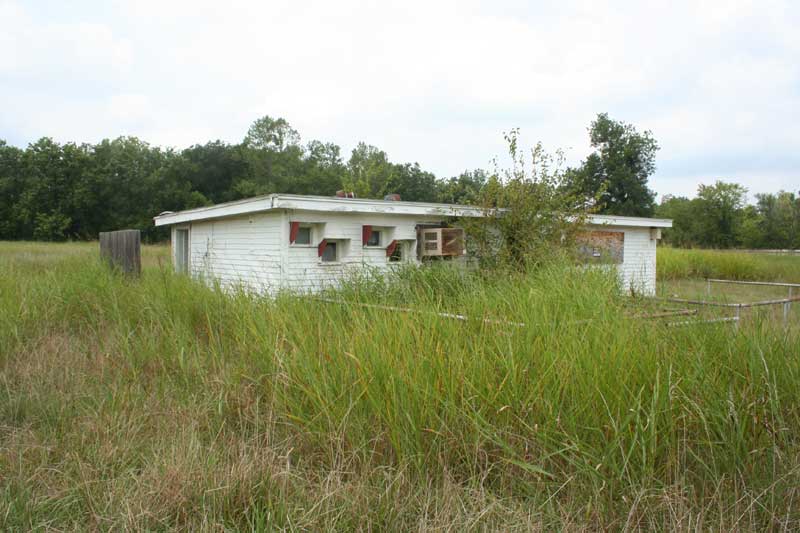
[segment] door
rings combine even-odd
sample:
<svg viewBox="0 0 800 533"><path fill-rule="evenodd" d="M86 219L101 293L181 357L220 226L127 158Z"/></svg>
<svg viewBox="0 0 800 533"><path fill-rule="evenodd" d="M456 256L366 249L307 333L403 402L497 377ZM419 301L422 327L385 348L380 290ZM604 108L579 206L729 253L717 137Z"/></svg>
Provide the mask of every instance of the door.
<svg viewBox="0 0 800 533"><path fill-rule="evenodd" d="M176 229L175 232L174 255L175 253L174 261L176 273L189 273L189 229Z"/></svg>

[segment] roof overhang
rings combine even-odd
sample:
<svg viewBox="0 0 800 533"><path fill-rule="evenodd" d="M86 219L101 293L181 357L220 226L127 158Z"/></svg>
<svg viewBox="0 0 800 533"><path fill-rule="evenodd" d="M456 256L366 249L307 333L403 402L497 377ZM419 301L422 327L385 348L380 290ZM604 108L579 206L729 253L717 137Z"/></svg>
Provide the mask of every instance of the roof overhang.
<svg viewBox="0 0 800 533"><path fill-rule="evenodd" d="M375 214L456 217L483 217L486 211L481 207L449 204L327 197L280 194L275 194L172 213L165 213L153 218L156 226L170 225L202 220L223 218L279 210L315 211L333 213L364 213Z"/></svg>
<svg viewBox="0 0 800 533"><path fill-rule="evenodd" d="M668 219L664 219L641 217L633 217L610 215L604 215L592 214L587 217L587 223L591 225L602 225L613 226L636 227L659 228L672 228L672 220Z"/></svg>
<svg viewBox="0 0 800 533"><path fill-rule="evenodd" d="M232 217L279 210L289 210L331 213L352 213L452 217L484 217L490 212L482 207L450 204L362 199L282 194L273 194L172 213L164 213L153 218L156 226L174 225L196 221ZM591 225L667 228L672 226L672 220L606 215L589 215L586 222Z"/></svg>

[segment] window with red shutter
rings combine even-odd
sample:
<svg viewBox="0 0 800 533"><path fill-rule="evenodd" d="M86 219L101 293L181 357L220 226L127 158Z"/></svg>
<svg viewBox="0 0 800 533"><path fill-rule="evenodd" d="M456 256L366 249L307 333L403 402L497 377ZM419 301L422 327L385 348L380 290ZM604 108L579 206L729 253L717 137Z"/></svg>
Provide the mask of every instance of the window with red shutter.
<svg viewBox="0 0 800 533"><path fill-rule="evenodd" d="M311 245L312 241L312 229L310 225L303 225L299 222L290 222L290 244L295 245Z"/></svg>

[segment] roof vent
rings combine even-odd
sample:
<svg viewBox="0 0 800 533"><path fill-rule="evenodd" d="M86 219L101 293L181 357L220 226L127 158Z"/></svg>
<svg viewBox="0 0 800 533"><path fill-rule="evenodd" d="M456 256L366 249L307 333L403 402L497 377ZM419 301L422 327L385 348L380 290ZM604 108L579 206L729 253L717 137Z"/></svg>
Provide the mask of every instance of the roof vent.
<svg viewBox="0 0 800 533"><path fill-rule="evenodd" d="M352 191L338 190L336 193L336 197L339 198L355 198L355 193Z"/></svg>
<svg viewBox="0 0 800 533"><path fill-rule="evenodd" d="M388 194L384 196L384 200L387 201L399 201L401 200L401 196L399 194L393 193L392 194Z"/></svg>

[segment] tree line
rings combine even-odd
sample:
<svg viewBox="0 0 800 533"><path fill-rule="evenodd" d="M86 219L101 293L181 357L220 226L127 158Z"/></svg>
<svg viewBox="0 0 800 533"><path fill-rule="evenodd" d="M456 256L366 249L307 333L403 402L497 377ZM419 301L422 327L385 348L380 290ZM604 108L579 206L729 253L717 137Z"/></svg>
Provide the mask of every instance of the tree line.
<svg viewBox="0 0 800 533"><path fill-rule="evenodd" d="M712 185L700 185L696 197L692 199L678 196L666 195L656 210L657 216L673 219L673 227L665 233L666 242L679 247L742 248L757 249L800 249L800 197L792 192L781 191L777 193L755 194L755 204L747 204L746 199L747 190L739 184L718 181Z"/></svg>
<svg viewBox="0 0 800 533"><path fill-rule="evenodd" d="M314 140L303 144L298 133L284 119L267 117L255 121L241 143L231 144L218 140L180 150L163 149L133 137L121 137L96 144L59 143L44 137L21 150L0 140L0 240L56 240L97 238L99 232L125 228L141 229L145 239L153 241L166 237L163 230L153 227L152 217L160 212L181 210L270 193L332 195L341 189L355 191L358 197L380 198L389 193L398 193L405 200L469 203L485 183L488 177L483 170L467 171L448 179L439 179L415 163L392 163L384 151L361 142L344 162L339 145Z"/></svg>
<svg viewBox="0 0 800 533"><path fill-rule="evenodd" d="M599 114L588 128L593 151L578 167L567 171L568 186L577 191L589 207L600 213L640 216L652 216L673 219L673 227L664 231L664 242L678 247L800 249L800 195L785 191L755 194L755 203L747 203L747 189L740 184L718 180L711 184L699 184L695 199L665 194L660 203L655 203L655 193L648 186L648 180L655 170L655 158L659 146L649 131L639 132L632 125L610 119L607 114Z"/></svg>
<svg viewBox="0 0 800 533"><path fill-rule="evenodd" d="M360 142L345 160L337 144L315 140L303 143L300 135L285 119L266 116L255 120L240 143L228 143L218 140L180 150L160 148L134 137L121 137L96 144L59 143L45 137L21 149L0 140L0 240L46 240L95 239L101 231L128 228L141 229L146 240L164 239L164 229L152 227L152 216L164 211L174 211L272 193L331 195L342 189L355 192L359 198L381 198L388 193L399 193L404 200L455 203L481 202L485 192L503 186L503 170L474 169L449 178L439 178L416 163L394 163L380 148ZM800 200L792 193L756 195L756 205L746 205L746 191L741 185L719 182L711 186L701 185L696 199L668 196L658 205L647 181L654 172L658 144L650 133L600 113L588 128L592 151L579 165L562 169L561 191L587 211L632 216L661 216L675 219L675 227L664 235L667 242L682 246L799 248ZM559 165L564 161L556 157L550 164Z"/></svg>

